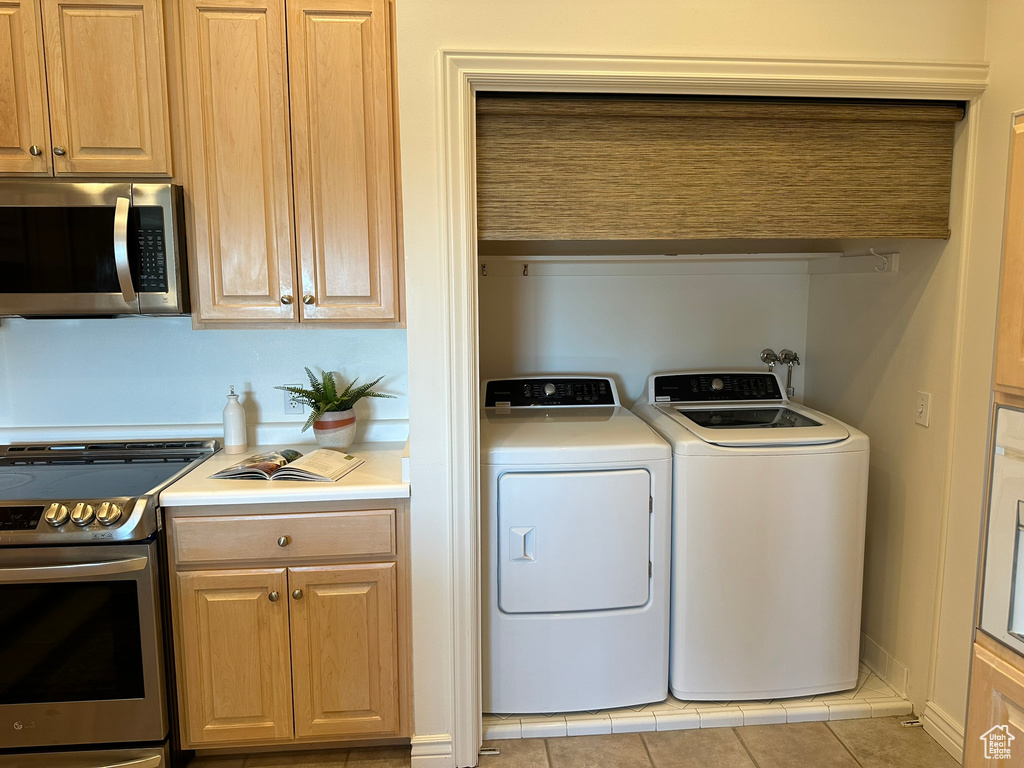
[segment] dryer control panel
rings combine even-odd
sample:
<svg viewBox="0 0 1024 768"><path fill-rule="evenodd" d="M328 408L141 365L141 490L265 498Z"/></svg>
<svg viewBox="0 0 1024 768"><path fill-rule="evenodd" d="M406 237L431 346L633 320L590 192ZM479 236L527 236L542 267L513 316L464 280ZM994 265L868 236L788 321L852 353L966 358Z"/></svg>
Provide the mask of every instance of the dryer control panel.
<svg viewBox="0 0 1024 768"><path fill-rule="evenodd" d="M576 406L619 406L615 385L610 379L579 377L549 377L494 380L486 381L484 407Z"/></svg>
<svg viewBox="0 0 1024 768"><path fill-rule="evenodd" d="M776 400L784 399L778 380L773 373L724 373L702 372L659 375L653 378L653 399L654 403L677 402L734 402Z"/></svg>

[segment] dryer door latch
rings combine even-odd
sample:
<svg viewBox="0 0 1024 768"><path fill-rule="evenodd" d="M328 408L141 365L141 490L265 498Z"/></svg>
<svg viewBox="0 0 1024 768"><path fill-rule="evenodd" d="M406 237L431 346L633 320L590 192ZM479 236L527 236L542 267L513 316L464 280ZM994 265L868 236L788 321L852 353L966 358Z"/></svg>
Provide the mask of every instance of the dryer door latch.
<svg viewBox="0 0 1024 768"><path fill-rule="evenodd" d="M509 554L510 560L519 561L535 561L535 541L536 529L533 527L516 527L510 529L509 547L511 552Z"/></svg>

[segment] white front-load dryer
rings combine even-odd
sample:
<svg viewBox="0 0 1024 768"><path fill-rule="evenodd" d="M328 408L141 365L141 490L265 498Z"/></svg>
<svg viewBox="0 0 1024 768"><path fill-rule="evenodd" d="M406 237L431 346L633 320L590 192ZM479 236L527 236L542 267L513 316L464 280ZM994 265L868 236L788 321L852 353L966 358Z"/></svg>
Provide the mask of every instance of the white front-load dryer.
<svg viewBox="0 0 1024 768"><path fill-rule="evenodd" d="M483 711L517 713L590 710L640 704L666 699L668 683L671 452L667 443L627 409L620 407L614 383L608 379L563 376L485 381L481 419L482 503L481 528L483 631Z"/></svg>
<svg viewBox="0 0 1024 768"><path fill-rule="evenodd" d="M858 677L869 448L868 436L830 416L787 400L774 373L697 371L651 375L634 410L673 446L673 541L670 688L675 697L687 700L754 700L801 696L853 688Z"/></svg>

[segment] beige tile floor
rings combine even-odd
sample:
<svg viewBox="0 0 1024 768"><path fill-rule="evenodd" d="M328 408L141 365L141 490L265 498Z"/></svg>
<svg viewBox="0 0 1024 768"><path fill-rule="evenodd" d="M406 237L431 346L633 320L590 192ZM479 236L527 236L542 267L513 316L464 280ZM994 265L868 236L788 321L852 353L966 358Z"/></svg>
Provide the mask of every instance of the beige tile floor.
<svg viewBox="0 0 1024 768"><path fill-rule="evenodd" d="M410 747L378 747L346 750L321 750L306 752L271 753L255 754L233 757L196 757L188 764L188 768L406 768L410 768Z"/></svg>
<svg viewBox="0 0 1024 768"><path fill-rule="evenodd" d="M912 712L912 705L862 664L856 687L848 691L809 697L747 702L687 702L670 697L663 702L641 706L588 712L547 714L541 715L487 714L483 715L483 735L485 740L593 735L806 722L906 715Z"/></svg>
<svg viewBox="0 0 1024 768"><path fill-rule="evenodd" d="M958 764L920 728L904 728L898 724L911 716L911 704L863 666L856 687L848 691L813 697L755 702L685 702L670 698L658 704L582 713L535 715L483 715L485 747L498 747L500 755L482 757L479 768L756 768L955 768ZM198 758L189 763L191 768L410 768L409 748L373 748Z"/></svg>
<svg viewBox="0 0 1024 768"><path fill-rule="evenodd" d="M908 718L899 717L767 725L542 739L524 739L487 742L485 746L498 748L501 755L481 757L480 768L957 768L958 763L920 728L905 728L899 724Z"/></svg>
<svg viewBox="0 0 1024 768"><path fill-rule="evenodd" d="M907 717L894 717L669 731L552 738L498 740L485 743L485 747L498 748L501 754L481 757L480 768L957 768L958 764L919 727L907 728L900 725ZM269 755L253 755L231 758L196 758L188 768L406 768L410 767L409 749L391 747Z"/></svg>

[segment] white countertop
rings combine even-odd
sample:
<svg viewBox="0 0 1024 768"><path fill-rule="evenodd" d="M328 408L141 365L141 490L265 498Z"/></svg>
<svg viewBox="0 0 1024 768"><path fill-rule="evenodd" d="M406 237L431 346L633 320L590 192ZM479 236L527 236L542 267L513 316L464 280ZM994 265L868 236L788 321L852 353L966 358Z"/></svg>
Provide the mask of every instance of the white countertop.
<svg viewBox="0 0 1024 768"><path fill-rule="evenodd" d="M229 455L220 451L160 493L160 504L165 507L177 507L259 503L320 502L402 498L410 497L410 485L403 481L403 455L405 443L366 443L353 445L348 452L364 459L365 463L336 482L278 481L226 479L210 480L209 476L253 454L285 448L293 448L304 454L316 449L316 444L288 445L264 445L253 447L243 453Z"/></svg>

